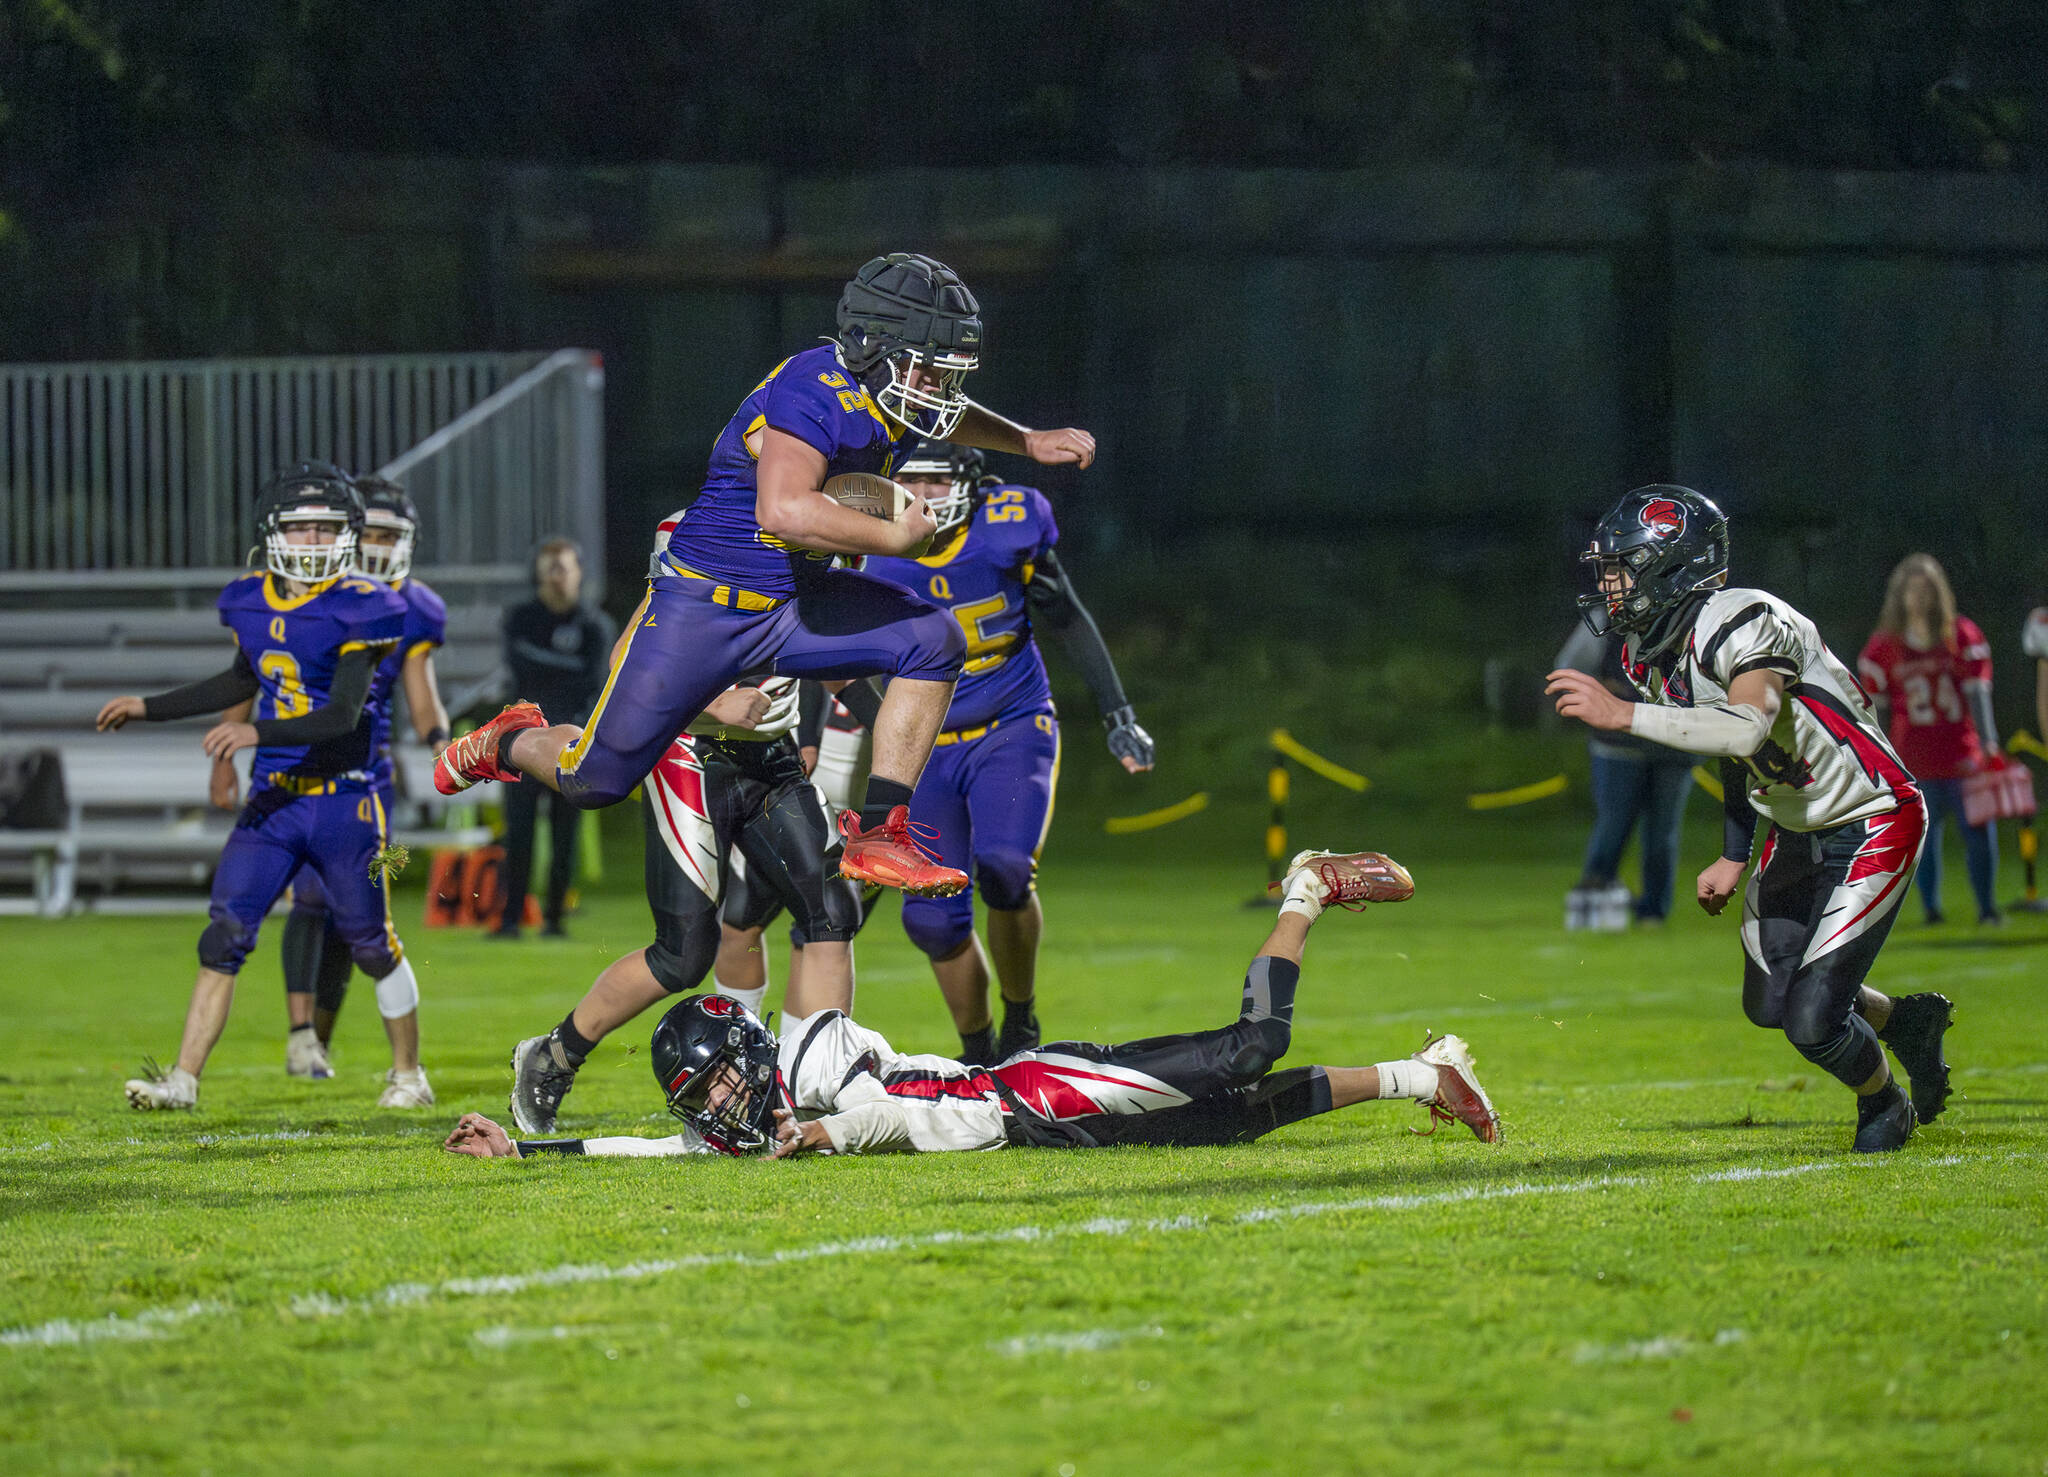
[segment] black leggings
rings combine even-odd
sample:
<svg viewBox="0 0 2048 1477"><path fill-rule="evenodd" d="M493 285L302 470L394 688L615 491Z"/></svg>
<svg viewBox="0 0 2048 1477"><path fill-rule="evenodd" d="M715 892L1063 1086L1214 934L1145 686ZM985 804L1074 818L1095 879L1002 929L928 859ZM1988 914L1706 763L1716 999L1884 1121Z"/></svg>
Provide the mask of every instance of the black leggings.
<svg viewBox="0 0 2048 1477"><path fill-rule="evenodd" d="M1811 834L1772 829L1745 897L1743 935L1746 958L1743 992L1744 1012L1755 1025L1780 1030L1801 1054L1854 1089L1869 1081L1884 1063L1876 1034L1855 1010L1858 995L1904 900L1925 831L1924 810L1917 796L1891 813Z"/></svg>
<svg viewBox="0 0 2048 1477"><path fill-rule="evenodd" d="M719 945L720 896L733 884L729 858L735 847L744 858L752 890L786 909L815 939L850 939L858 924L858 896L838 876L840 844L790 742L720 744L700 737L694 744L702 765L702 799L717 871L713 894L676 862L659 828L651 785L643 811L646 829L645 886L656 923L656 942L647 950L647 964L663 987L673 993L695 988L710 971Z"/></svg>

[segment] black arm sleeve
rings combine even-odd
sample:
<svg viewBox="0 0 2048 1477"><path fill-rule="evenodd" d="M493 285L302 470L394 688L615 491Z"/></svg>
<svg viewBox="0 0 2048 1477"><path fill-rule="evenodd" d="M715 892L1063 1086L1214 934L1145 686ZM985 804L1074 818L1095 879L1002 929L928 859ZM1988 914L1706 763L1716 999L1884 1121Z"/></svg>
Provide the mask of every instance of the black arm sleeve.
<svg viewBox="0 0 2048 1477"><path fill-rule="evenodd" d="M837 695L838 701L865 727L872 731L880 710L881 695L871 679L861 678L850 682Z"/></svg>
<svg viewBox="0 0 2048 1477"><path fill-rule="evenodd" d="M1058 634L1063 648L1081 672L1101 714L1106 717L1129 705L1116 668L1093 618L1080 601L1054 550L1046 549L1025 592L1034 622Z"/></svg>
<svg viewBox="0 0 2048 1477"><path fill-rule="evenodd" d="M355 729L366 701L376 661L384 655L385 648L359 647L340 655L325 704L309 713L295 718L260 720L254 724L260 746L309 744L342 737Z"/></svg>
<svg viewBox="0 0 2048 1477"><path fill-rule="evenodd" d="M554 1140L529 1140L517 1141L521 1158L537 1153L546 1153L580 1155L585 1154L584 1139L558 1139Z"/></svg>
<svg viewBox="0 0 2048 1477"><path fill-rule="evenodd" d="M1746 863L1752 854L1756 814L1747 799L1749 772L1738 762L1724 757L1719 763L1719 776L1723 787L1724 833L1723 858Z"/></svg>
<svg viewBox="0 0 2048 1477"><path fill-rule="evenodd" d="M827 697L821 682L807 679L801 682L799 689L799 719L795 732L798 749L816 749L820 745L825 714L827 710Z"/></svg>
<svg viewBox="0 0 2048 1477"><path fill-rule="evenodd" d="M149 721L166 721L217 712L255 696L260 689L260 684L243 651L237 648L232 666L211 677L144 699L144 720Z"/></svg>

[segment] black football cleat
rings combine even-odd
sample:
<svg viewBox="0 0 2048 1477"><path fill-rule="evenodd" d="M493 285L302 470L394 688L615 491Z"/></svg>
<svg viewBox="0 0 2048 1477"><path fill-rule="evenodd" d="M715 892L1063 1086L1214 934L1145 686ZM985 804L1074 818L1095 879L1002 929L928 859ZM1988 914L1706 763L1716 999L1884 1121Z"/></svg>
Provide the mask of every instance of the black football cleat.
<svg viewBox="0 0 2048 1477"><path fill-rule="evenodd" d="M516 1047L510 1064L515 1076L508 1107L520 1131L534 1136L554 1132L558 1110L574 1083L577 1067L569 1062L563 1045L552 1031L546 1035L523 1041Z"/></svg>
<svg viewBox="0 0 2048 1477"><path fill-rule="evenodd" d="M1943 994L1929 992L1896 997L1883 1037L1909 1078L1913 1105L1919 1122L1928 1124L1940 1115L1950 1094L1950 1070L1943 1053L1944 1037L1953 1020L1953 1003Z"/></svg>
<svg viewBox="0 0 2048 1477"><path fill-rule="evenodd" d="M1858 1126L1853 1145L1854 1153L1881 1153L1897 1151L1905 1146L1917 1124L1914 1106L1907 1096L1894 1081L1878 1092L1858 1099Z"/></svg>
<svg viewBox="0 0 2048 1477"><path fill-rule="evenodd" d="M995 1049L994 1062L1003 1062L1020 1053L1037 1049L1041 1044L1041 1032L1035 1012L1006 1012L1002 1024Z"/></svg>

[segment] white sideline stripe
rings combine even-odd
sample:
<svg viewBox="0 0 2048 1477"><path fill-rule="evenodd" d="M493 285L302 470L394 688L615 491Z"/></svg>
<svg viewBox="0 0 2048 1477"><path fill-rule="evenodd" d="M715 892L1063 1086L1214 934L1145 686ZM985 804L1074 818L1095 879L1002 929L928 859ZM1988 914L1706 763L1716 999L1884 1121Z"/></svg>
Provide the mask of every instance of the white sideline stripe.
<svg viewBox="0 0 2048 1477"><path fill-rule="evenodd" d="M0 1331L0 1346L42 1346L75 1345L106 1340L137 1340L161 1338L165 1329L190 1320L235 1311L227 1304L211 1301L190 1303L181 1307L150 1310L126 1318L114 1315L86 1322L62 1319L30 1327Z"/></svg>
<svg viewBox="0 0 2048 1477"><path fill-rule="evenodd" d="M1517 1182L1501 1186L1258 1207L1220 1218L1198 1215L1142 1220L1108 1217L1051 1227L1027 1225L987 1231L942 1231L905 1236L864 1237L765 1252L720 1252L620 1264L564 1264L530 1273L449 1279L438 1284L394 1283L362 1299L344 1299L322 1291L293 1295L282 1310L302 1318L319 1318L413 1306L444 1298L514 1295L538 1289L593 1283L645 1280L684 1271L716 1267L771 1268L819 1260L979 1245L1028 1244L1080 1236L1114 1237L1236 1227L1365 1211L1391 1211L1529 1197L1659 1185L1744 1183L1841 1170L1873 1168L1886 1161L1829 1160L1775 1168L1737 1168L1665 1180L1639 1175L1602 1176L1563 1182ZM75 1337L64 1331L137 1326L155 1327L192 1318L248 1310L220 1303L198 1303L82 1324L67 1320L0 1331L0 1345L28 1346L76 1343L88 1338L153 1337L154 1333L103 1332ZM1988 1163L2035 1157L2024 1152L1993 1155L1950 1155L1910 1161L1914 1167L1947 1167L1967 1162Z"/></svg>
<svg viewBox="0 0 2048 1477"><path fill-rule="evenodd" d="M1579 1346L1574 1356L1575 1363L1626 1362L1675 1358L1703 1345L1684 1335L1666 1335L1650 1339L1610 1345L1586 1343ZM1719 1330L1711 1341L1711 1347L1724 1347L1745 1341L1747 1336L1744 1330L1737 1328Z"/></svg>
<svg viewBox="0 0 2048 1477"><path fill-rule="evenodd" d="M1136 1329L1096 1329L1077 1332L1050 1332L1024 1335L990 1342L987 1347L994 1352L1010 1357L1022 1357L1041 1352L1091 1352L1111 1347L1131 1339L1154 1339L1166 1337L1163 1327L1149 1326Z"/></svg>

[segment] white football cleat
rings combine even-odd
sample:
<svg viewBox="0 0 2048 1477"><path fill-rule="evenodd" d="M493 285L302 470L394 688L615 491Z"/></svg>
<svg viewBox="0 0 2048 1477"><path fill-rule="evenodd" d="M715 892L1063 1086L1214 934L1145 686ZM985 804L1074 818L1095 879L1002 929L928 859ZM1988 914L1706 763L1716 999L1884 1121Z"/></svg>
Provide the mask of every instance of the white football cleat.
<svg viewBox="0 0 2048 1477"><path fill-rule="evenodd" d="M378 1101L379 1108L415 1108L435 1105L435 1098L423 1068L417 1067L404 1072L394 1069L387 1071L385 1088Z"/></svg>
<svg viewBox="0 0 2048 1477"><path fill-rule="evenodd" d="M125 1093L131 1108L142 1111L190 1110L196 1107L198 1082L194 1076L175 1066L167 1072L160 1069L152 1062L145 1062L144 1076L125 1082Z"/></svg>
<svg viewBox="0 0 2048 1477"><path fill-rule="evenodd" d="M1438 1069L1438 1088L1435 1098L1426 1104L1433 1120L1429 1129L1415 1132L1433 1133L1438 1122L1459 1122L1467 1125L1482 1142L1497 1143L1501 1139L1500 1117L1477 1078L1469 1048L1459 1036L1447 1034L1432 1037L1413 1058Z"/></svg>
<svg viewBox="0 0 2048 1477"><path fill-rule="evenodd" d="M326 1081L335 1075L326 1047L311 1030L294 1030L288 1035L286 1062L288 1076Z"/></svg>

